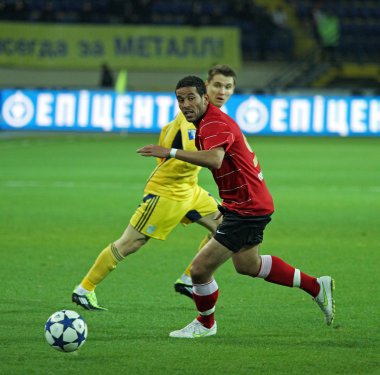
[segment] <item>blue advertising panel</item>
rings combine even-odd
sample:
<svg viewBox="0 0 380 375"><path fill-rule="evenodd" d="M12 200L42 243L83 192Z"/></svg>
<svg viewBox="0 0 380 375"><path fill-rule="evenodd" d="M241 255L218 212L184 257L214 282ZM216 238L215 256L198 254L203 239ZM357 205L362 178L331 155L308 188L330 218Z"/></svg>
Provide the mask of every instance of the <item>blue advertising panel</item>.
<svg viewBox="0 0 380 375"><path fill-rule="evenodd" d="M34 90L1 90L1 107L0 130L48 130L114 132L159 132L162 127L173 119L179 110L173 93L142 93L132 92L121 95L106 91L56 91ZM245 134L277 135L364 136L380 136L380 97L298 96L256 96L234 94L223 110L236 120Z"/></svg>

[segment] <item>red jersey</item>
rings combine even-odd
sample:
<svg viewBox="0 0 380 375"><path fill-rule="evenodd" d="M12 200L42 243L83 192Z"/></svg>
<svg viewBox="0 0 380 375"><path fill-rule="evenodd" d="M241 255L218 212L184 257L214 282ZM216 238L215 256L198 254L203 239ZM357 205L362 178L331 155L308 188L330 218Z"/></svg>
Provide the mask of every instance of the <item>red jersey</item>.
<svg viewBox="0 0 380 375"><path fill-rule="evenodd" d="M196 135L196 146L198 150L210 150L219 147L223 147L225 151L225 155L220 169L211 169L215 181L218 187L220 196L223 200L223 206L244 216L259 216L273 213L274 209L273 201L264 181L260 166L255 154L251 149L238 125L233 119L211 104L209 104L208 108L200 122L197 126Z"/></svg>

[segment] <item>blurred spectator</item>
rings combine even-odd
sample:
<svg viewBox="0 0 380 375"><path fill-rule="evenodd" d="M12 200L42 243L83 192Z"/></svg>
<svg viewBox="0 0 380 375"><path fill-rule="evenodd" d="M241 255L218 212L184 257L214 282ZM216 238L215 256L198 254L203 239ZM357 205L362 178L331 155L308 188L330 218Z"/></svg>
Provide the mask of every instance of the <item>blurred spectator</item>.
<svg viewBox="0 0 380 375"><path fill-rule="evenodd" d="M319 46L321 45L321 39L320 35L318 31L318 24L320 19L322 15L323 14L321 9L322 5L322 3L320 2L316 2L312 8L311 15L311 17L312 33Z"/></svg>
<svg viewBox="0 0 380 375"><path fill-rule="evenodd" d="M50 1L46 1L44 5L40 14L42 23L43 22L55 22L56 20L56 10L53 1L49 0Z"/></svg>
<svg viewBox="0 0 380 375"><path fill-rule="evenodd" d="M233 2L233 15L240 21L248 21L252 22L255 18L258 11L258 8L255 3L251 0L237 0Z"/></svg>
<svg viewBox="0 0 380 375"><path fill-rule="evenodd" d="M209 19L209 25L214 25L212 26L219 25L223 25L223 16L221 8L216 4L213 4L211 12ZM207 26L206 24L205 26Z"/></svg>
<svg viewBox="0 0 380 375"><path fill-rule="evenodd" d="M340 22L338 17L333 14L329 9L324 11L320 10L315 13L315 17L316 29L320 46L322 50L322 56L323 60L329 61L335 63L337 59L336 58L336 51L339 44L340 36Z"/></svg>
<svg viewBox="0 0 380 375"><path fill-rule="evenodd" d="M211 2L209 3L210 7L209 12L205 12L201 2L192 2L192 11L187 15L186 23L195 27L200 26L217 25L221 20L221 15L220 10L216 9ZM215 19L214 17L215 14Z"/></svg>
<svg viewBox="0 0 380 375"><path fill-rule="evenodd" d="M143 24L147 24L151 23L151 15L152 0L137 0L133 1L133 10L135 17L136 23Z"/></svg>
<svg viewBox="0 0 380 375"><path fill-rule="evenodd" d="M270 44L272 40L275 30L275 25L271 16L267 9L263 7L256 7L256 13L254 19L254 23L256 27L256 36L258 49L259 59L263 61L266 61L268 57L268 52L270 48Z"/></svg>
<svg viewBox="0 0 380 375"><path fill-rule="evenodd" d="M272 18L275 25L280 29L287 29L288 27L288 18L287 14L283 8L282 6L277 6L272 12Z"/></svg>
<svg viewBox="0 0 380 375"><path fill-rule="evenodd" d="M27 14L27 12L24 1L22 0L16 0L14 3L14 11L15 19L20 21L26 18Z"/></svg>
<svg viewBox="0 0 380 375"><path fill-rule="evenodd" d="M89 23L92 21L92 17L93 9L92 4L90 0L86 0L84 1L83 1L81 9L80 21L83 23Z"/></svg>
<svg viewBox="0 0 380 375"><path fill-rule="evenodd" d="M188 24L195 27L203 25L202 24L202 19L203 15L202 8L201 4L198 2L193 2L192 7L192 11L188 15L186 22Z"/></svg>
<svg viewBox="0 0 380 375"><path fill-rule="evenodd" d="M106 63L103 63L101 67L100 86L102 88L108 88L106 89L113 88L114 86L114 80L113 75L110 69Z"/></svg>

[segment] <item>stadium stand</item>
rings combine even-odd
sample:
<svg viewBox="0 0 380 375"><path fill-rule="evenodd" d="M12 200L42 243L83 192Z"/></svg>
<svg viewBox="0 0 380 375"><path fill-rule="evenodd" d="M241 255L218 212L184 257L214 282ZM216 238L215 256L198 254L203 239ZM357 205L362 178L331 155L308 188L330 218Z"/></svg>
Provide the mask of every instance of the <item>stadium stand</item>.
<svg viewBox="0 0 380 375"><path fill-rule="evenodd" d="M307 29L313 26L315 13L318 11L333 14L339 19L340 27L340 39L337 48L337 55L338 59L347 61L378 61L380 56L380 5L379 1L373 0L369 1L349 0L322 1L304 0L293 1L289 0L287 1L295 8L297 16Z"/></svg>
<svg viewBox="0 0 380 375"><path fill-rule="evenodd" d="M216 26L238 26L241 30L243 59L248 60L260 60L273 59L284 60L292 58L293 35L290 28L278 28L274 22L270 13L263 6L258 6L251 0L238 0L234 1L218 0L195 1L191 0L138 0L132 1L110 0L0 0L0 19L5 20L40 22L82 23L92 23L133 24L137 25L146 24L167 25Z"/></svg>
<svg viewBox="0 0 380 375"><path fill-rule="evenodd" d="M268 91L297 87L329 87L338 82L356 80L369 85L378 85L380 81L378 63L380 56L380 4L378 0L336 0L332 1L310 0L202 0L136 0L132 1L118 0L0 0L0 20L75 24L79 23L129 25L187 25L195 27L210 26L238 26L241 31L241 47L244 64L262 62L281 63L281 69L277 68L268 82ZM334 18L326 28L326 23L320 22L322 16L330 15ZM331 39L326 46L323 42L323 38ZM334 34L334 21L336 30Z"/></svg>

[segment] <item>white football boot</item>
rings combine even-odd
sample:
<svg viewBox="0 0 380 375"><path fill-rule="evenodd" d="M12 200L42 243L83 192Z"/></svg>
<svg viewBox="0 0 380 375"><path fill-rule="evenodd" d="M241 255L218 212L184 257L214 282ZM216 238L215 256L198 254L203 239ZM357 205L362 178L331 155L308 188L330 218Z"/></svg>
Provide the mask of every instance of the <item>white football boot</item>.
<svg viewBox="0 0 380 375"><path fill-rule="evenodd" d="M191 338L191 339L204 337L216 335L217 331L217 325L214 321L214 325L209 329L205 327L196 319L195 318L192 322L185 327L179 330L174 331L169 334L170 337L177 338Z"/></svg>
<svg viewBox="0 0 380 375"><path fill-rule="evenodd" d="M335 288L335 281L329 276L322 276L316 279L320 285L320 290L318 295L314 299L317 303L325 316L326 324L330 326L333 322L335 314L335 304L333 296L333 292Z"/></svg>

